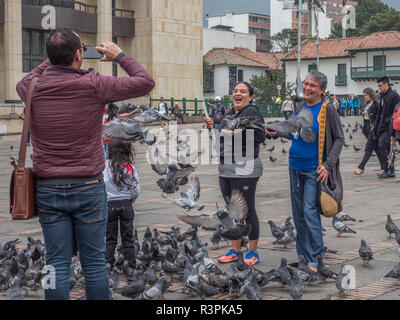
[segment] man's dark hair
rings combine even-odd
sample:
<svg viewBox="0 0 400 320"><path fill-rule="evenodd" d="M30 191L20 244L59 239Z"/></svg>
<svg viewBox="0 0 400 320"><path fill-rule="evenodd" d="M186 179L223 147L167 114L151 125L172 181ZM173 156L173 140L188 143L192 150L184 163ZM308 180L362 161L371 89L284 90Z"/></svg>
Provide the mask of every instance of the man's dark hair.
<svg viewBox="0 0 400 320"><path fill-rule="evenodd" d="M62 29L57 29L51 32L46 42L46 49L50 62L54 65L69 66L73 63L76 50L80 49L81 45L79 37L75 34L74 34L72 30L68 28L60 28Z"/></svg>
<svg viewBox="0 0 400 320"><path fill-rule="evenodd" d="M385 84L388 83L388 84L390 83L388 77L385 76L377 79L377 83L380 83L381 82Z"/></svg>

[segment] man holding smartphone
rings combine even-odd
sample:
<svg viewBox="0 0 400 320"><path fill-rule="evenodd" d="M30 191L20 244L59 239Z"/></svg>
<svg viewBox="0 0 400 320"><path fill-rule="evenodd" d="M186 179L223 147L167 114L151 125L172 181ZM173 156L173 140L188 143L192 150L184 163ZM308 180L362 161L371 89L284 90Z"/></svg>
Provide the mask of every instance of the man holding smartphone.
<svg viewBox="0 0 400 320"><path fill-rule="evenodd" d="M33 170L36 176L36 203L43 232L46 250L46 264L54 267L56 280L53 288L45 289L45 299L64 300L69 299L69 273L73 248L73 234L75 233L81 262L86 282L86 299L106 300L110 299L108 274L105 262L105 241L107 217L106 193L102 173L105 166L105 161L102 143L102 121L105 105L117 101L125 100L146 95L154 88L154 81L148 72L134 59L128 56L113 42L103 42L95 48L104 55L100 61L116 61L128 73L129 77L121 78L102 75L92 70L80 70L84 57L84 47L79 36L68 28L53 30L46 43L48 59L30 72L17 85L17 91L22 100L26 102L29 86L33 78L39 77L32 99L31 131L32 141L35 146L33 158Z"/></svg>

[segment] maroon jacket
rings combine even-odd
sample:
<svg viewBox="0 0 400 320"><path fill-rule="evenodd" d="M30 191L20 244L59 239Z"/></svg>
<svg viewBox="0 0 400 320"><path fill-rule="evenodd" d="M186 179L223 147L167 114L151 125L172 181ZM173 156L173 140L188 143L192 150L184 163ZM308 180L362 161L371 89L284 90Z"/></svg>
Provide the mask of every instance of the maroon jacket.
<svg viewBox="0 0 400 320"><path fill-rule="evenodd" d="M151 76L139 63L129 56L124 56L119 60L120 66L131 76L123 78L104 76L92 70L87 71L70 67L53 66L48 59L34 69L17 84L17 91L22 100L26 101L29 85L33 76L40 76L33 95L30 127L34 154L33 155L33 170L37 177L45 178L91 177L103 172L105 162L102 144L102 121L105 104L146 95L152 90L155 84Z"/></svg>

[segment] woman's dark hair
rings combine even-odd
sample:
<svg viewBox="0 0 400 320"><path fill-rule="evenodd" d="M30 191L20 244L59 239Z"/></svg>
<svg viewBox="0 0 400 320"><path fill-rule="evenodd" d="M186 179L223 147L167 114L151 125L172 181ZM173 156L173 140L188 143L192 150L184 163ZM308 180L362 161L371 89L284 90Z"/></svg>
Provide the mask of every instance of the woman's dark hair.
<svg viewBox="0 0 400 320"><path fill-rule="evenodd" d="M376 95L373 89L369 87L363 90L363 93L368 95L373 101L378 102L379 102L379 100Z"/></svg>
<svg viewBox="0 0 400 320"><path fill-rule="evenodd" d="M108 118L107 121L111 121L118 115L118 111L119 109L117 105L113 103L109 103L111 104L108 104L107 109Z"/></svg>
<svg viewBox="0 0 400 320"><path fill-rule="evenodd" d="M113 177L113 181L116 185L120 191L125 187L129 190L133 187L127 180L128 177L132 168L132 164L134 161L134 151L132 143L129 141L114 137L109 140L109 149L110 167Z"/></svg>
<svg viewBox="0 0 400 320"><path fill-rule="evenodd" d="M246 85L249 91L249 95L252 96L254 96L254 90L252 86L247 82L243 81L239 81L241 82L237 82L233 87L233 91L239 84L243 84ZM251 101L252 104L253 100L253 98Z"/></svg>
<svg viewBox="0 0 400 320"><path fill-rule="evenodd" d="M46 49L50 62L54 65L65 66L69 66L73 63L76 50L80 49L82 45L79 38L71 29L67 28L60 28L62 29L57 29L51 32L46 42Z"/></svg>

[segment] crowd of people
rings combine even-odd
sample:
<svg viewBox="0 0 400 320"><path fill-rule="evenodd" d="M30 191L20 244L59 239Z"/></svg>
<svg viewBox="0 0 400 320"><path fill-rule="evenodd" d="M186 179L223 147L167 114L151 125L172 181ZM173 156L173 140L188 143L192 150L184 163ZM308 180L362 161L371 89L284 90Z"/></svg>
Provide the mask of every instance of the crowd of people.
<svg viewBox="0 0 400 320"><path fill-rule="evenodd" d="M18 83L17 90L22 100L26 101L29 86L33 78L39 77L32 101L31 136L33 148L33 170L36 176L36 203L46 247L46 264L54 266L56 273L56 287L45 289L45 299L69 299L69 272L75 241L85 277L87 299L110 299L108 272L106 264L114 265L119 228L123 253L129 264L134 266L133 229L134 212L132 205L140 194L139 178L134 162L133 143L117 138L102 140L102 124L121 114L126 115L136 111L128 104L119 110L112 102L144 96L151 92L155 84L150 74L134 59L125 54L117 45L111 42L102 42L96 49L104 54L102 61L115 61L130 75L125 78L103 76L92 70L81 70L85 50L79 35L66 28L52 31L46 43L48 59L35 68ZM327 76L317 71L310 71L302 83L304 101L294 103L288 96L281 106L286 119L305 111L311 115L312 124L308 129L310 135L315 137L311 142L300 132L287 132L247 129L240 131L232 130L229 124L232 120L246 118L264 125L263 116L254 104L254 90L249 83L242 81L233 86L232 108L228 110L221 103L221 98L217 96L205 121L206 127L217 132L220 142L218 173L220 191L224 199L229 198L234 190L239 190L246 200L248 209L246 223L250 225L249 249L243 260L250 266L261 262L257 251L260 227L256 209L256 186L263 173L263 165L259 156L260 146L267 139L286 138L292 141L289 156L290 195L293 217L297 233L296 249L299 256L304 256L310 268L316 271L319 256L323 259L325 251L317 192L319 183L342 186L339 157L345 141L340 115L343 109L351 109L357 116L361 110L358 98L346 98L346 107L333 95L326 96ZM400 101L400 97L391 89L388 78L378 79L379 99L371 88L364 90L366 105L362 108L367 142L365 158L355 174L361 174L370 155L375 149L381 165L381 178L394 177L394 164L387 162L391 144L396 136L391 123L392 115ZM233 240L229 251L217 260L221 263L229 263L238 260L242 240ZM162 96L157 110L164 115L168 114L168 106ZM174 104L172 111L184 124L184 118L178 104ZM246 130L255 130L252 139L248 138ZM240 154L240 162L236 160L235 154ZM241 141L239 147L234 141ZM248 147L255 152L248 153ZM106 103L109 108L104 112Z"/></svg>

